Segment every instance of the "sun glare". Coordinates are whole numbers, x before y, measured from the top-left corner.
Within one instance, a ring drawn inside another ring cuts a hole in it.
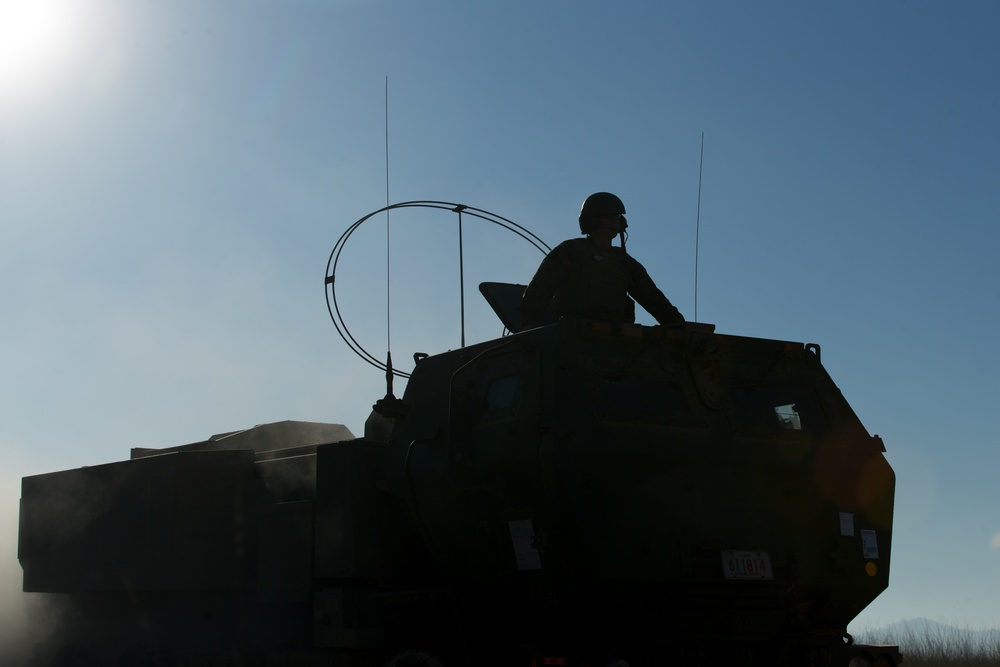
[[[6,97],[28,93],[37,86],[43,85],[59,68],[71,51],[73,36],[73,4],[52,0],[0,0],[0,96]]]

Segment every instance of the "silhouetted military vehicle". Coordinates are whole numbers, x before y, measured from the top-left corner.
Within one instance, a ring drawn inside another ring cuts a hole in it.
[[[821,364],[819,346],[719,334],[703,323],[667,328],[564,319],[555,323],[431,356],[418,356],[402,399],[380,399],[360,439],[339,425],[280,421],[167,449],[134,449],[127,461],[23,478],[19,551],[26,591],[56,593],[66,604],[62,623],[39,659],[57,664],[182,665],[493,665],[516,666],[790,665],[891,666],[901,661],[897,647],[852,645],[847,624],[888,585],[895,480],[880,439],[868,433]],[[517,286],[484,283],[481,289],[515,330]]]

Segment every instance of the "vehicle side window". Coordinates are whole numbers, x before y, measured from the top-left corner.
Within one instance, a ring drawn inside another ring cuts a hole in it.
[[[808,387],[765,387],[751,386],[732,386],[730,394],[733,409],[734,425],[738,427],[748,427],[756,429],[806,431],[817,432],[827,430],[827,422],[814,392]]]
[[[507,410],[514,405],[520,382],[520,375],[511,375],[511,376],[496,378],[489,383],[486,393],[485,400],[485,413],[488,414]]]
[[[797,410],[796,404],[787,404],[774,407],[774,411],[778,420],[780,428],[791,430],[802,430],[802,425],[801,418]]]

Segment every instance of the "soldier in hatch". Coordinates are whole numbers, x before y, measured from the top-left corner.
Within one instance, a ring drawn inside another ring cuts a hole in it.
[[[570,317],[630,323],[635,321],[634,299],[662,325],[683,323],[685,319],[657,287],[642,265],[625,252],[626,223],[624,203],[616,196],[605,191],[590,195],[584,202],[579,217],[580,230],[587,238],[567,240],[560,244],[545,257],[523,295],[521,306],[526,328],[539,327],[551,298],[554,317]],[[621,238],[621,247],[611,246],[615,235]]]

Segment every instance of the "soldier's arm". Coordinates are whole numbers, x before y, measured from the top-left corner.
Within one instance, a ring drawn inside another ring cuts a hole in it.
[[[656,285],[645,269],[640,263],[629,256],[629,293],[634,299],[662,325],[681,324],[685,322],[684,317]]]

